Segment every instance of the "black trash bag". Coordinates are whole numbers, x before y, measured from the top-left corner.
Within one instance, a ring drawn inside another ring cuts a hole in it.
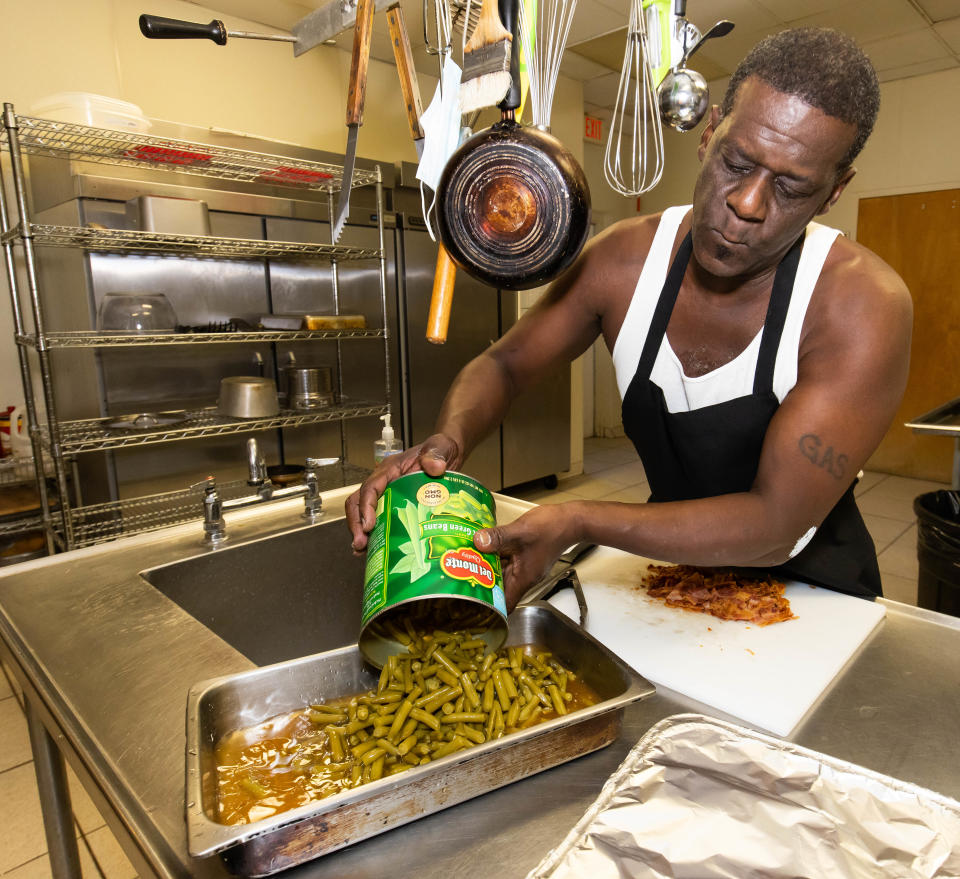
[[[948,490],[939,490],[919,495],[914,501],[914,510],[917,516],[918,531],[917,546],[919,568],[918,577],[918,606],[960,617],[960,492]]]

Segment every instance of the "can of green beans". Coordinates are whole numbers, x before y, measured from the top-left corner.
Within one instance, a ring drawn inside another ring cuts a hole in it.
[[[376,523],[368,542],[359,648],[374,666],[382,667],[388,656],[405,651],[411,632],[438,629],[475,631],[493,651],[501,646],[507,636],[507,615],[500,560],[496,553],[481,553],[472,545],[475,531],[496,525],[495,502],[490,492],[473,478],[454,471],[437,478],[417,471],[389,483],[378,503]]]

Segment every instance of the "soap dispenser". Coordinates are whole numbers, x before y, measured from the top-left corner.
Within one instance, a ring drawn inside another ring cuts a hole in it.
[[[374,443],[374,459],[376,464],[379,464],[384,458],[402,451],[402,447],[399,441],[395,437],[395,433],[391,423],[391,414],[388,413],[379,417],[384,423],[382,431],[381,438]]]

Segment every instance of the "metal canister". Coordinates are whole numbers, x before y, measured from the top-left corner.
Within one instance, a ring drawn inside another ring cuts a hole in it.
[[[359,647],[369,662],[380,668],[390,655],[405,652],[404,637],[413,628],[469,629],[477,631],[492,651],[502,646],[507,634],[507,615],[499,555],[479,552],[472,543],[476,531],[496,525],[495,502],[490,492],[477,481],[461,473],[449,472],[439,479],[417,471],[389,483],[378,503],[376,523],[368,543]]]

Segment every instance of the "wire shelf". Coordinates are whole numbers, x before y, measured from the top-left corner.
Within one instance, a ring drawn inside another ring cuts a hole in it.
[[[189,344],[257,343],[359,339],[383,339],[384,333],[383,329],[345,329],[341,330],[308,330],[286,331],[271,330],[253,331],[231,331],[196,333],[128,333],[106,334],[93,331],[65,331],[45,334],[46,348],[105,348]],[[37,338],[32,333],[15,337],[19,344],[37,348]]]
[[[71,511],[74,546],[79,548],[189,522],[203,520],[203,486],[193,488],[76,508]],[[370,470],[343,463],[317,469],[321,492],[360,482],[369,474]],[[247,496],[253,491],[244,480],[217,483],[219,495],[225,500]],[[198,540],[202,534],[198,525]],[[61,526],[58,519],[54,528]]]
[[[389,410],[386,404],[357,401],[309,411],[282,410],[278,416],[243,419],[219,415],[215,407],[164,414],[184,416],[174,425],[152,429],[127,429],[106,427],[112,417],[61,422],[60,430],[62,454],[71,454],[164,443],[174,441],[232,434],[277,428],[294,427],[318,423],[386,414]]]
[[[186,141],[166,139],[139,133],[97,128],[25,116],[17,116],[18,138],[24,153],[118,165],[125,165],[237,181],[311,190],[339,191],[343,180],[343,169],[337,165]],[[355,169],[352,178],[353,187],[378,182],[378,170]],[[8,140],[5,131],[0,138],[0,143]]]
[[[165,256],[218,259],[267,259],[291,261],[308,259],[337,260],[365,260],[381,258],[380,250],[328,244],[257,240],[196,235],[30,224],[29,233],[36,245],[82,248],[87,251],[121,253],[131,252]],[[3,243],[24,237],[19,224],[0,238]]]

